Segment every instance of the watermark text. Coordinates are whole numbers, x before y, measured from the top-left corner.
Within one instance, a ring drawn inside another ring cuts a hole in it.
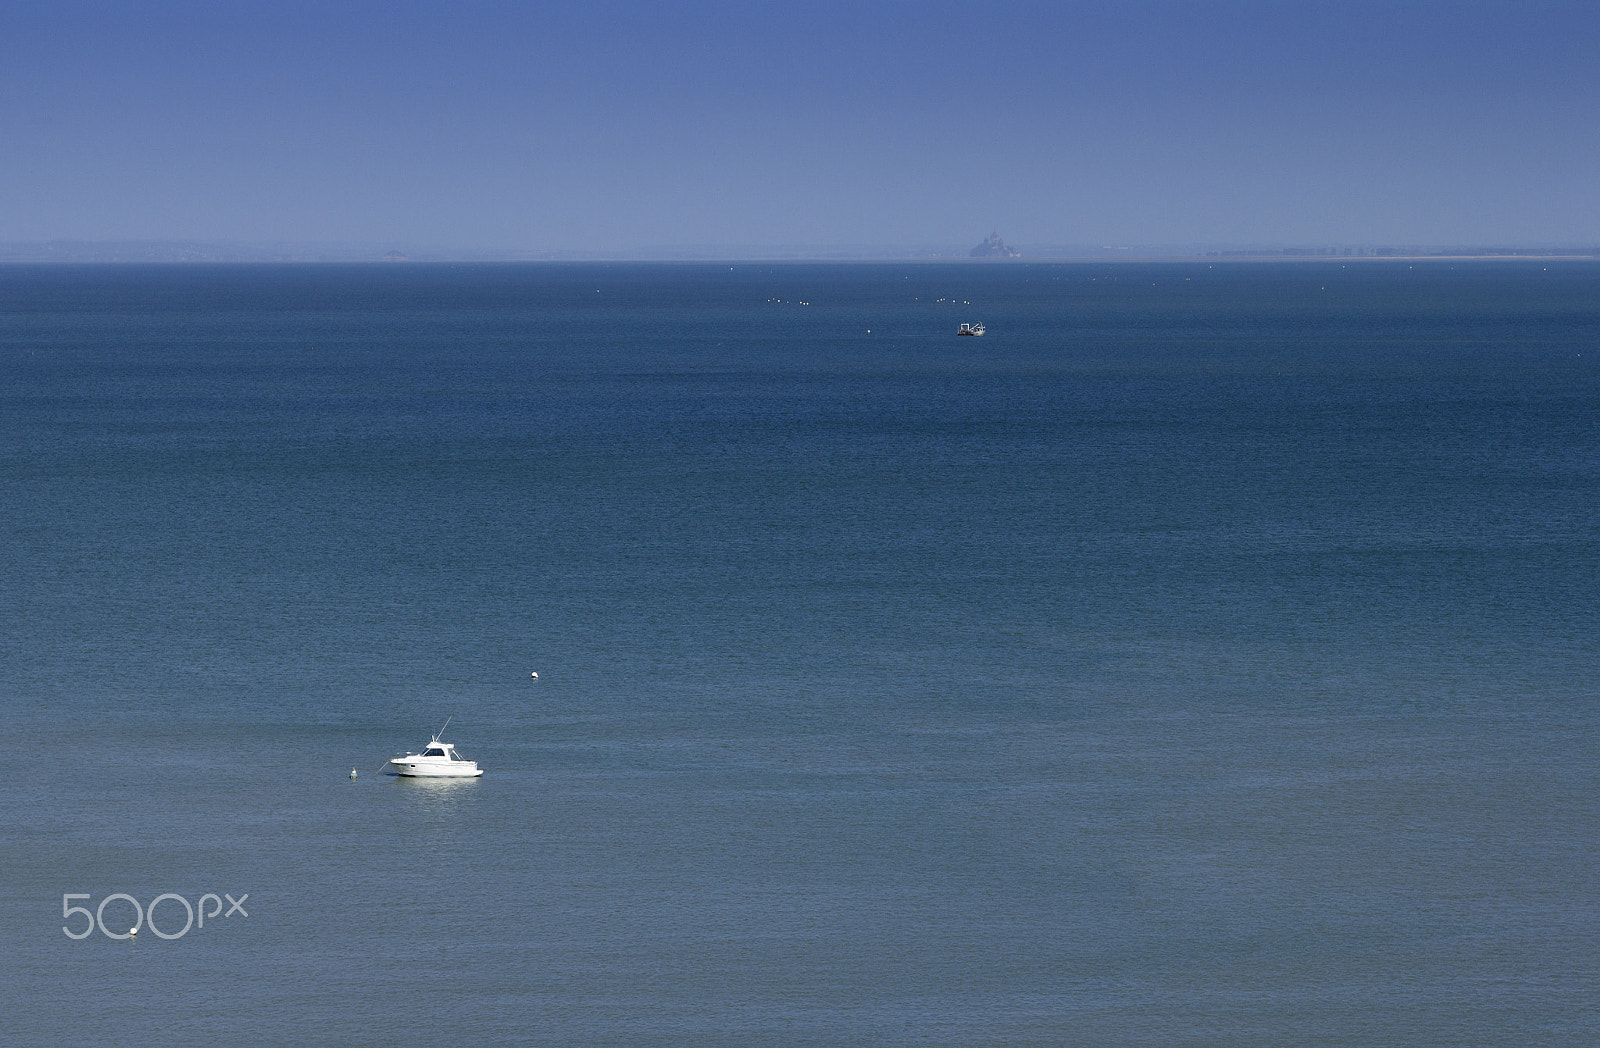
[[[83,940],[97,929],[108,938],[122,940],[133,938],[147,924],[151,933],[164,940],[180,939],[194,927],[204,928],[207,918],[249,916],[243,905],[250,893],[240,895],[205,893],[194,906],[183,896],[169,891],[158,895],[146,907],[128,893],[118,892],[103,897],[95,909],[72,904],[78,900],[90,901],[94,897],[88,893],[63,894],[63,918],[70,923],[62,925],[62,932],[70,939]],[[123,926],[127,907],[132,909],[132,922],[122,931],[112,930]],[[156,923],[156,910],[165,902],[163,913],[164,928]],[[185,916],[182,926],[173,931],[179,907]],[[114,904],[111,927],[106,922],[107,906]],[[84,922],[78,930],[71,926],[78,914]],[[222,905],[225,897],[229,905],[225,913]]]

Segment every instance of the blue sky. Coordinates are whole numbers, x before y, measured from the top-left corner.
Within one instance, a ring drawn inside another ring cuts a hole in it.
[[[1243,243],[1600,244],[1600,3],[1119,3],[487,3],[0,3],[0,241],[151,239],[435,245],[464,249],[625,250],[673,245],[971,244],[993,229],[1012,242],[1061,245]]]

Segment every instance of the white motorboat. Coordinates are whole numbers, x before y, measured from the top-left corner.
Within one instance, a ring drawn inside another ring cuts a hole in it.
[[[986,330],[984,324],[980,322],[976,323],[964,323],[960,323],[957,333],[958,336],[983,336]]]
[[[476,777],[484,774],[476,762],[463,757],[454,745],[441,741],[442,730],[434,736],[421,754],[409,753],[389,759],[388,763],[397,775],[409,777]]]

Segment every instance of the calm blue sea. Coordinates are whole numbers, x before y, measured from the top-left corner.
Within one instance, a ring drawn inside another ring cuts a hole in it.
[[[1483,263],[0,267],[0,698],[8,771],[0,812],[0,1040],[13,1045],[122,1045],[977,1046],[1577,1045],[1600,1037],[1600,263]],[[479,781],[424,783],[377,774],[387,755],[419,747],[450,717],[447,737],[488,770]],[[164,892],[137,938],[113,939]],[[961,321],[985,321],[985,338],[955,338]]]

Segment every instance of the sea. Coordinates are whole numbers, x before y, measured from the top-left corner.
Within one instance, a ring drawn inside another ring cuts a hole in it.
[[[8,772],[0,804],[0,1040],[9,1045],[1040,1046],[1571,1046],[1600,1042],[1600,261],[1319,260],[1297,262],[138,265],[0,266],[0,712]],[[479,780],[419,781],[382,774],[386,758],[424,745],[443,733],[487,771]]]

